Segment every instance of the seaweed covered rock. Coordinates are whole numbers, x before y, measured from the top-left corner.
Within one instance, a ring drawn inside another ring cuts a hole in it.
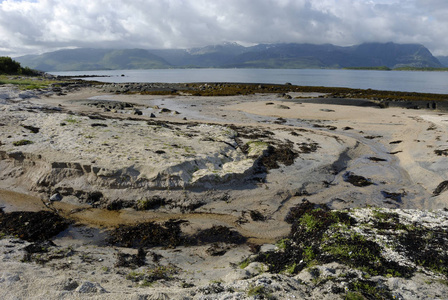
[[[141,223],[136,225],[121,225],[110,233],[109,243],[118,246],[139,248],[140,247],[155,247],[159,246],[166,247],[175,247],[181,244],[183,240],[180,225],[187,221],[179,220],[171,220],[160,224],[152,222]]]
[[[237,244],[241,244],[245,242],[246,238],[236,231],[233,230],[228,227],[217,225],[219,226],[214,226],[208,229],[205,229],[200,231],[191,237],[189,239],[190,244],[196,245],[200,245],[212,243],[220,243]]]
[[[319,205],[305,201],[290,210],[286,221],[292,224],[290,234],[284,239],[278,242],[276,249],[258,253],[244,261],[244,266],[254,261],[263,263],[267,268],[268,273],[297,275],[300,280],[309,280],[310,284],[316,287],[330,287],[334,294],[343,294],[347,297],[361,297],[368,299],[391,299],[398,296],[392,292],[394,287],[387,284],[389,278],[398,278],[411,281],[419,271],[444,282],[448,282],[448,250],[445,246],[448,242],[448,214],[446,210],[431,212],[412,210],[397,210],[368,208],[343,211],[331,210],[324,205]],[[343,279],[334,277],[335,271],[327,276],[320,276],[330,266],[335,266],[345,274]],[[346,270],[352,270],[349,277]],[[332,283],[327,285],[329,279]]]
[[[0,232],[9,235],[14,235],[24,240],[32,242],[43,241],[49,239],[54,236],[63,231],[69,226],[70,222],[57,214],[53,212],[49,211],[28,212],[22,211],[23,212],[0,213]]]

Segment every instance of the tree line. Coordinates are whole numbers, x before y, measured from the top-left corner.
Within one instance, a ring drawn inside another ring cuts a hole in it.
[[[19,62],[17,62],[11,58],[9,57],[0,57],[0,74],[13,75],[38,75],[38,72],[30,68],[26,67],[22,67]]]

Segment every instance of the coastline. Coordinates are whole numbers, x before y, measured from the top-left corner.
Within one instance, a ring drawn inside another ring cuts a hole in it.
[[[49,96],[4,98],[1,110],[1,189],[10,191],[0,193],[1,199],[13,205],[17,192],[35,196],[36,203],[45,203],[54,211],[84,226],[71,228],[62,236],[51,239],[57,246],[42,256],[55,256],[55,250],[64,252],[60,260],[48,259],[41,268],[37,260],[30,263],[18,262],[25,252],[24,244],[11,237],[2,239],[3,261],[8,271],[2,273],[0,284],[4,285],[4,297],[25,297],[42,284],[40,292],[69,299],[78,297],[84,282],[90,282],[87,296],[100,299],[112,296],[116,298],[178,299],[187,290],[191,299],[223,298],[232,295],[238,299],[250,298],[249,289],[259,286],[269,287],[269,293],[281,298],[286,295],[311,298],[317,295],[311,292],[313,283],[321,293],[327,285],[314,282],[309,267],[289,275],[264,272],[269,263],[255,262],[243,269],[234,266],[262,249],[261,253],[281,250],[275,243],[291,234],[291,224],[284,220],[292,209],[307,201],[341,211],[372,206],[390,213],[397,210],[403,223],[407,215],[423,216],[429,210],[437,211],[430,217],[441,222],[442,229],[446,234],[446,203],[444,186],[437,190],[447,177],[446,158],[447,115],[440,104],[427,110],[381,106],[379,100],[353,100],[341,98],[320,98],[327,93],[303,92],[259,92],[230,96],[202,96],[165,86],[159,95],[120,90],[122,86],[98,85],[59,91]],[[136,249],[114,245],[98,246],[96,238],[103,231],[119,226],[151,222],[167,227],[170,219],[189,221],[181,224],[181,237],[196,238],[204,234],[219,236],[219,230],[225,230],[222,239],[191,245],[177,244],[175,249],[163,249],[167,245],[145,246],[146,263],[142,266],[116,266],[117,253],[138,254]],[[422,278],[388,280],[388,290],[402,280],[419,286],[412,293],[426,293],[425,280],[434,280],[432,287],[442,294],[448,288],[433,278],[446,281],[446,277],[426,273]],[[32,279],[34,272],[43,272],[48,280],[50,269],[58,269],[56,278],[45,284]],[[149,271],[162,267],[164,275],[143,289]],[[334,284],[343,290],[330,295],[344,295],[343,283],[351,282],[346,280]],[[67,288],[69,278],[76,278],[76,288]],[[203,92],[217,86],[201,84]],[[333,265],[320,270],[347,268]],[[32,141],[27,145],[13,145],[24,140]],[[49,201],[56,193],[61,201]],[[25,280],[30,287],[21,292]],[[70,246],[76,255],[65,253]],[[244,243],[231,239],[242,236]],[[85,269],[83,275],[76,275],[80,268]],[[364,214],[375,216],[374,209]],[[82,261],[82,255],[90,256],[89,260]],[[153,257],[163,256],[162,263]],[[145,275],[132,277],[131,272]],[[296,287],[288,289],[286,283]]]

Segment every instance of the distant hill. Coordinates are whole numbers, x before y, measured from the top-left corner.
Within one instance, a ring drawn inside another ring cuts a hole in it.
[[[448,56],[438,56],[436,57],[444,67],[448,67]]]
[[[46,53],[39,55],[29,55],[16,58],[21,64],[31,68],[43,71],[76,71],[99,70],[132,69],[143,69],[168,68],[172,66],[160,57],[142,49],[127,49],[123,50],[111,49],[100,49],[80,48],[78,49],[69,49]]]
[[[120,50],[112,49],[79,49],[63,50],[37,55],[31,55],[15,58],[22,64],[31,68],[46,71],[98,70],[105,69],[149,69],[172,68],[309,68],[340,68],[385,66],[391,69],[404,66],[420,68],[440,68],[444,66],[433,56],[427,48],[419,44],[371,43],[366,43],[348,47],[344,47],[327,44],[320,45],[291,43],[287,44],[261,44],[249,47],[245,47],[235,43],[226,43],[221,45],[215,45],[198,48],[186,49],[161,49],[157,50],[131,49]]]

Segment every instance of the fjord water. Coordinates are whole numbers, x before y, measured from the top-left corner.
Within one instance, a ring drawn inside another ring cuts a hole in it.
[[[55,75],[77,76],[86,75],[106,76],[91,78],[95,80],[109,83],[140,82],[181,83],[204,82],[227,82],[250,83],[266,83],[283,84],[287,82],[297,85],[306,86],[344,87],[353,88],[398,91],[429,93],[448,94],[448,72],[400,71],[355,70],[315,69],[153,69],[149,70],[121,70],[87,71],[51,72]]]

